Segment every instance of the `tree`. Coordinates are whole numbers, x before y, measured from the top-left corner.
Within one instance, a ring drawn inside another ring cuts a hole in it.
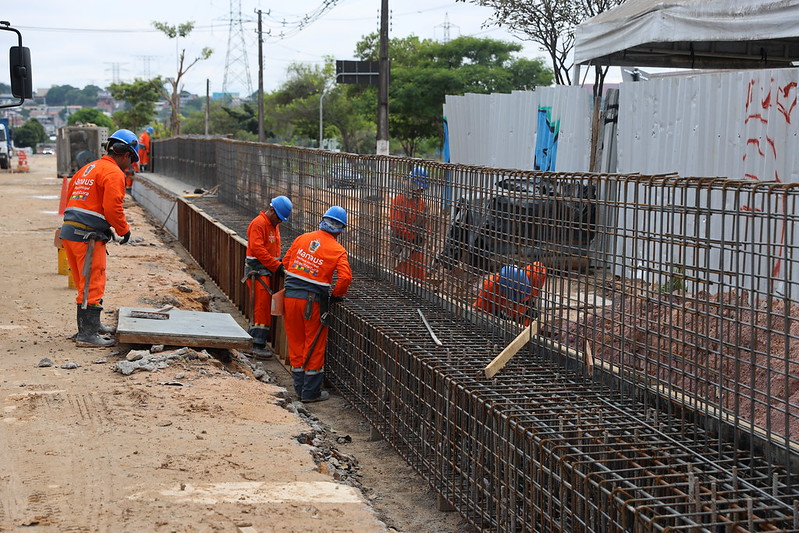
[[[47,90],[46,98],[48,105],[53,106],[79,105],[85,107],[94,107],[97,103],[99,93],[101,89],[94,85],[88,85],[81,90],[69,85],[63,85],[61,86],[54,86]]]
[[[49,139],[41,123],[35,119],[31,119],[21,126],[17,127],[14,131],[13,135],[14,145],[21,147],[30,147],[36,153],[38,144],[48,141]]]
[[[169,101],[171,110],[170,119],[170,123],[171,135],[175,136],[180,134],[180,94],[182,90],[181,81],[183,77],[198,61],[206,60],[212,55],[213,49],[206,47],[201,50],[200,55],[196,57],[187,64],[185,60],[185,49],[181,50],[178,60],[178,70],[175,78],[169,78],[165,81],[170,85],[172,90],[171,94],[167,94],[162,83],[156,87],[165,99]],[[175,39],[179,37],[184,38],[190,34],[194,27],[194,22],[188,22],[177,25],[170,25],[166,23],[158,22],[153,21],[153,26],[171,39]]]
[[[153,122],[155,114],[155,103],[160,100],[160,94],[157,87],[163,86],[163,82],[159,77],[149,81],[137,79],[130,83],[113,83],[108,88],[114,99],[125,101],[129,106],[125,109],[114,113],[114,119],[121,127],[136,131]]]
[[[67,122],[69,125],[80,124],[94,124],[98,126],[105,127],[110,130],[114,130],[116,126],[115,122],[101,111],[95,108],[83,108],[69,116]]]
[[[622,3],[625,0],[456,0],[493,8],[495,13],[486,23],[505,27],[518,35],[542,46],[550,58],[555,74],[555,81],[559,84],[571,84],[571,54],[574,44],[574,28],[583,21]],[[595,73],[603,79],[607,69],[596,69]]]
[[[425,138],[443,139],[442,110],[446,95],[460,95],[468,92],[477,93],[509,92],[513,90],[550,85],[554,74],[539,60],[518,59],[513,56],[522,49],[521,44],[471,37],[462,37],[443,43],[411,37],[392,39],[389,44],[389,53],[392,61],[389,109],[390,134],[401,142],[405,155],[413,157]],[[366,37],[355,46],[358,57],[364,60],[375,60],[377,38],[373,35]]]

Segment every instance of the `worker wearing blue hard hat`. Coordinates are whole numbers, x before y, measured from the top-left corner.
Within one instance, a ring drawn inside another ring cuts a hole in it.
[[[537,301],[541,290],[546,280],[547,271],[543,263],[536,258],[531,264],[525,267],[510,265],[503,266],[499,272],[490,275],[484,279],[474,305],[478,309],[494,316],[527,324],[538,317]]]
[[[427,234],[428,217],[423,195],[429,186],[429,173],[424,167],[418,166],[410,170],[402,191],[393,198],[390,208],[390,251],[394,264],[394,268],[397,273],[422,281],[426,280],[426,267],[424,257],[424,246]]]
[[[306,233],[297,237],[287,251],[283,260],[286,276],[283,320],[285,328],[294,389],[299,399],[304,402],[315,402],[329,399],[329,392],[321,390],[323,381],[328,329],[327,322],[330,303],[342,301],[352,281],[352,273],[345,248],[337,240],[347,226],[348,218],[346,210],[340,206],[332,206],[322,215],[318,230]],[[333,285],[334,274],[337,279]]]
[[[245,262],[245,275],[242,281],[246,282],[250,293],[250,326],[248,332],[253,339],[253,355],[259,358],[266,359],[271,357],[271,352],[266,346],[271,337],[272,295],[278,285],[278,277],[283,273],[283,266],[281,262],[281,241],[279,224],[289,219],[293,208],[291,200],[285,196],[276,196],[271,201],[268,209],[261,211],[249,224],[247,232],[247,248]]]

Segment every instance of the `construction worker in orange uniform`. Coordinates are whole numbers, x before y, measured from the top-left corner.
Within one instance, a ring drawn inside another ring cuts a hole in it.
[[[139,145],[139,166],[142,171],[149,170],[151,143],[151,136],[154,131],[152,127],[147,127],[140,135],[138,139]]]
[[[345,248],[336,240],[347,226],[347,213],[341,206],[331,206],[323,216],[318,230],[301,235],[294,240],[283,260],[285,271],[284,321],[288,344],[290,365],[296,394],[304,402],[322,401],[329,398],[328,392],[321,390],[324,372],[325,352],[327,341],[327,315],[330,302],[342,301],[352,281],[352,273]],[[338,274],[336,285],[332,287],[334,273]]]
[[[249,224],[247,234],[248,239],[245,263],[245,280],[250,291],[251,325],[248,332],[253,338],[253,355],[266,359],[271,358],[272,353],[265,348],[270,338],[272,293],[277,286],[277,277],[282,273],[284,268],[281,262],[281,239],[278,225],[289,218],[292,210],[292,202],[285,196],[277,196],[271,200],[269,209],[261,211]]]
[[[67,191],[67,200],[60,234],[77,290],[77,311],[78,333],[75,340],[79,346],[98,347],[114,345],[115,340],[101,337],[100,333],[112,333],[114,329],[101,324],[100,317],[106,281],[106,242],[114,237],[112,230],[121,237],[120,244],[129,242],[131,233],[123,208],[125,193],[125,170],[138,159],[137,138],[133,132],[121,128],[110,136],[106,144],[107,154],[79,169],[71,179]]]
[[[407,189],[394,197],[391,203],[390,212],[390,249],[395,262],[395,271],[421,281],[425,280],[426,274],[423,248],[426,236],[427,216],[425,209],[425,204],[422,194],[429,186],[427,170],[421,167],[416,167],[410,173],[407,180]]]
[[[547,270],[541,261],[535,261],[525,268],[514,266],[505,266],[497,273],[491,275],[484,279],[476,300],[473,306],[487,313],[497,317],[522,323],[528,325],[534,320],[538,318],[538,309],[537,302],[540,291],[546,280]]]

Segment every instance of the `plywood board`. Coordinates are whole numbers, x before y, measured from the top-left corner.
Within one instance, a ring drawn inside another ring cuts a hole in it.
[[[230,314],[192,311],[172,310],[168,312],[169,318],[165,320],[159,320],[131,317],[131,311],[155,312],[159,309],[121,307],[118,312],[117,339],[121,343],[144,344],[161,344],[175,346],[239,349],[246,350],[252,348],[252,338],[233,318]]]

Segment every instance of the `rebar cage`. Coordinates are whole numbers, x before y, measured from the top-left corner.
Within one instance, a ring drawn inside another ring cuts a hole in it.
[[[633,530],[772,531],[799,530],[796,477],[799,440],[797,332],[792,302],[796,299],[796,189],[793,185],[670,176],[547,173],[466,166],[395,157],[365,156],[219,139],[177,138],[158,142],[154,152],[156,170],[207,187],[217,185],[224,208],[250,216],[231,217],[231,229],[245,236],[247,222],[276,195],[287,194],[295,204],[291,219],[280,226],[285,248],[297,234],[314,229],[328,206],[339,205],[348,210],[349,224],[340,240],[347,249],[357,277],[345,302],[334,309],[326,369],[333,382],[413,467],[472,524],[485,531],[629,531]],[[240,257],[210,235],[197,243],[197,222],[180,228],[181,239],[209,272],[238,272]],[[546,282],[517,301],[501,274],[505,267],[524,268],[538,260],[547,268]],[[530,343],[493,378],[486,378],[483,369],[528,323],[538,325]],[[510,300],[512,309],[478,305],[485,297]]]

